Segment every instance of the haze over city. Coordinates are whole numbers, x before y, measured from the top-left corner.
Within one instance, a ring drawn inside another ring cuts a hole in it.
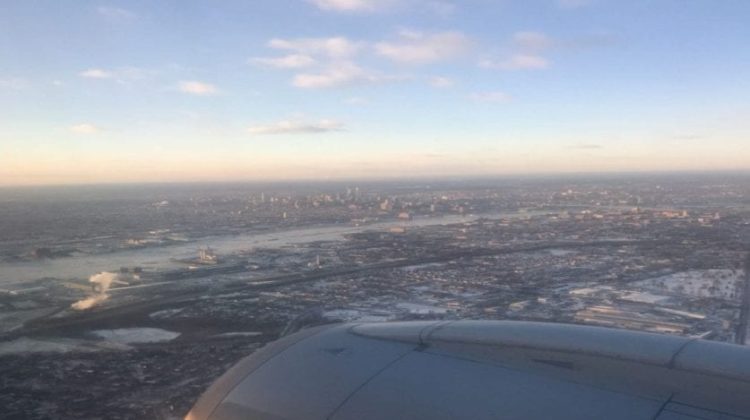
[[[564,0],[508,1],[381,0],[227,1],[219,9],[206,2],[96,1],[5,2],[0,24],[0,185],[133,182],[375,178],[518,174],[539,173],[750,169],[750,107],[748,2]]]
[[[750,419],[750,74],[750,0],[0,0],[0,419],[394,419]]]

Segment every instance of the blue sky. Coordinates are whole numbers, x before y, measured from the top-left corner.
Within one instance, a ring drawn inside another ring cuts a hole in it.
[[[750,24],[750,1],[483,0],[383,0],[67,1],[4,1],[0,21],[0,184],[342,178],[609,171],[750,169]]]

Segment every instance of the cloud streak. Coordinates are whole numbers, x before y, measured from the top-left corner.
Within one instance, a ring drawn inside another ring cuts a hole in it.
[[[472,43],[468,36],[459,31],[451,31],[435,33],[425,33],[413,31],[401,31],[399,39],[391,42],[379,42],[374,45],[376,54],[396,62],[408,64],[425,64],[451,60],[466,54],[472,48]]]
[[[541,54],[554,47],[558,44],[555,40],[540,32],[530,31],[520,31],[513,34],[510,43],[510,49],[516,51],[501,59],[495,59],[488,57],[483,58],[479,60],[478,65],[480,68],[511,71],[524,70],[540,70],[548,68],[551,64],[549,60],[543,56]]]
[[[97,68],[92,68],[83,71],[79,73],[80,76],[85,78],[100,79],[110,79],[114,76],[112,72]]]
[[[377,13],[416,10],[420,12],[427,11],[443,17],[450,15],[455,11],[455,4],[442,0],[307,0],[319,9],[328,12],[358,14]]]
[[[432,87],[439,88],[446,88],[453,87],[456,83],[451,79],[446,77],[440,76],[434,76],[429,79],[429,82]]]
[[[384,3],[392,3],[391,1],[365,0],[310,0],[308,1],[320,9],[325,11],[346,12],[372,12],[382,8]]]
[[[274,38],[269,41],[268,46],[271,48],[296,52],[297,54],[314,55],[324,55],[329,57],[338,58],[350,57],[358,53],[364,47],[363,43],[353,41],[345,37],[330,37],[328,38],[308,38],[286,39]]]
[[[199,81],[181,81],[178,85],[178,90],[184,93],[192,95],[201,96],[206,96],[217,95],[219,92],[218,88],[212,84]]]
[[[19,78],[11,78],[7,79],[0,79],[0,89],[16,90],[20,90],[25,88],[28,86],[28,82],[26,80]]]
[[[250,59],[250,63],[266,67],[282,69],[295,69],[309,67],[316,64],[316,60],[310,56],[305,54],[292,54],[281,57],[275,57],[269,58],[259,57]]]
[[[89,123],[80,123],[69,127],[69,131],[76,134],[95,134],[101,131],[100,129],[94,125]]]
[[[537,52],[549,49],[555,45],[555,41],[544,33],[532,31],[519,31],[514,34],[512,39],[514,46],[524,51],[537,51]]]
[[[249,59],[249,63],[264,67],[285,70],[299,70],[293,76],[291,82],[292,86],[304,89],[326,89],[395,81],[410,78],[403,75],[390,75],[358,65],[357,55],[367,54],[371,58],[377,57],[402,64],[417,65],[448,61],[466,54],[472,49],[473,43],[468,36],[458,31],[450,31],[431,33],[404,30],[393,40],[372,43],[350,39],[342,36],[309,38],[273,38],[266,44],[269,48],[286,51],[287,55],[275,57],[257,57]],[[427,80],[435,88],[445,88],[453,85],[453,81],[445,77],[435,77]]]
[[[539,70],[549,68],[550,62],[545,58],[537,55],[521,54],[515,54],[507,59],[500,61],[494,61],[490,59],[484,59],[480,60],[479,65],[482,68],[488,69],[509,70]]]
[[[369,105],[370,101],[366,98],[360,97],[351,97],[344,100],[343,103],[347,105],[358,106],[362,106]]]
[[[91,68],[79,72],[78,76],[89,79],[112,80],[121,83],[125,83],[143,80],[152,76],[157,72],[136,67],[122,67],[113,69]]]
[[[248,133],[254,136],[294,134],[315,134],[320,133],[342,131],[345,127],[339,122],[327,119],[323,119],[316,122],[311,122],[284,120],[272,124],[258,125],[252,126],[247,129]]]
[[[308,89],[323,89],[366,84],[370,84],[398,80],[399,78],[395,76],[386,76],[363,68],[351,62],[340,62],[331,65],[319,72],[315,73],[301,73],[294,76],[292,80],[292,85],[296,87]]]

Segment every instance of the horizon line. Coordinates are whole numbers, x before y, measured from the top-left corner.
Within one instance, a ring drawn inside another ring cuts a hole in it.
[[[171,180],[149,181],[116,181],[22,184],[0,184],[0,189],[50,188],[71,187],[144,186],[173,185],[215,185],[238,184],[300,184],[311,183],[315,184],[364,183],[376,183],[426,181],[440,182],[455,181],[484,181],[496,179],[536,179],[552,177],[574,178],[587,177],[614,177],[689,175],[750,175],[750,169],[701,169],[689,170],[685,169],[665,170],[597,171],[568,172],[564,171],[532,172],[496,174],[432,175],[418,175],[383,177],[297,178],[234,179],[230,180]]]

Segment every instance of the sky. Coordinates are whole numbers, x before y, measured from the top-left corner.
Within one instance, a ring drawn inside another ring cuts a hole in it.
[[[743,0],[279,0],[163,1],[3,0],[0,13],[0,185],[189,181],[218,181],[477,176],[508,174],[750,169],[750,2]]]

